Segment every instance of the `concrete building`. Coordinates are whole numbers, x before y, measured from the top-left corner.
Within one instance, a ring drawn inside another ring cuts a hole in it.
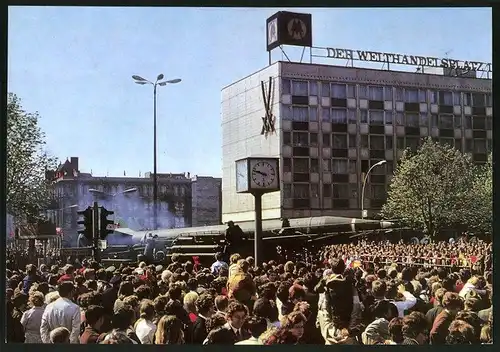
[[[49,216],[63,232],[66,239],[71,243],[76,241],[79,217],[76,212],[92,205],[93,201],[97,201],[101,205],[115,212],[115,221],[122,227],[128,227],[136,230],[153,228],[153,174],[148,172],[142,177],[97,177],[79,171],[78,158],[73,156],[54,171],[47,172],[46,178],[53,181],[52,196],[53,200],[48,212]],[[216,210],[211,213],[207,210],[220,207],[214,203],[219,202],[220,197],[205,200],[208,191],[199,191],[200,187],[211,188],[207,186],[198,186],[197,181],[193,182],[190,173],[163,173],[158,175],[159,193],[158,228],[190,227],[193,222],[192,199],[195,198],[197,206],[195,217],[195,222],[199,222],[198,217],[200,213],[203,222],[218,223],[221,219]],[[204,204],[207,211],[200,211],[200,204]],[[192,184],[196,186],[193,194],[192,190]],[[132,189],[136,190],[132,192],[124,192]],[[207,176],[205,183],[210,183]]]
[[[221,224],[221,187],[222,179],[218,178],[203,176],[196,176],[191,179],[192,199],[192,227],[203,226],[217,225]]]
[[[484,163],[492,146],[492,80],[464,76],[460,77],[422,73],[401,72],[363,68],[287,62],[277,62],[222,89],[223,177],[222,188],[223,220],[245,221],[254,219],[252,195],[237,194],[235,188],[235,161],[250,156],[271,156],[280,158],[281,191],[267,194],[263,198],[263,218],[322,216],[327,215],[357,217],[361,215],[361,190],[363,177],[370,167],[381,160],[388,161],[384,166],[373,168],[366,186],[364,207],[370,217],[379,211],[386,198],[388,185],[396,162],[406,147],[416,149],[422,138],[429,136],[443,143],[448,143],[467,153],[472,153],[475,161]],[[276,84],[272,90],[271,109],[276,119],[276,133],[261,135],[262,119],[265,115],[265,106],[260,81],[268,82],[272,76]]]

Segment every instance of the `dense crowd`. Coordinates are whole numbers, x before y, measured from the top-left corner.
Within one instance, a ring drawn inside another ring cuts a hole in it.
[[[105,267],[92,260],[63,265],[27,265],[25,269],[7,269],[7,342],[42,343],[121,344],[226,344],[249,345],[298,344],[405,344],[492,344],[492,246],[480,241],[470,243],[459,241],[454,243],[434,243],[418,245],[360,242],[356,244],[328,246],[318,251],[314,262],[270,261],[255,267],[253,258],[232,254],[228,264],[219,253],[210,267],[173,255],[165,265],[148,265],[144,262]]]

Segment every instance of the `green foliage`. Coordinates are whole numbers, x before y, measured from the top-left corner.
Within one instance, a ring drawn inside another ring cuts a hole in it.
[[[492,178],[493,174],[492,169],[492,156],[490,153],[487,164],[476,167],[472,187],[469,193],[468,206],[463,208],[463,212],[462,217],[468,226],[469,230],[482,233],[492,233],[493,209],[493,182]]]
[[[19,99],[14,93],[9,93],[7,105],[7,163],[6,198],[7,212],[15,217],[17,222],[24,222],[28,220],[35,220],[40,218],[40,211],[44,209],[49,201],[49,185],[45,179],[45,171],[56,167],[56,160],[48,155],[44,150],[45,142],[45,136],[38,125],[39,113],[30,113],[23,110]]]
[[[468,225],[468,218],[463,218],[471,201],[471,191],[477,177],[476,169],[469,155],[465,155],[452,147],[434,142],[429,137],[413,155],[408,149],[403,154],[389,188],[388,199],[382,210],[383,217],[400,219],[404,223],[416,229],[420,229],[432,236],[436,235],[441,229],[453,227],[460,225]]]

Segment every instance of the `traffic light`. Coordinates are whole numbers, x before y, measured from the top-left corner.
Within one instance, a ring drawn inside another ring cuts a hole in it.
[[[108,216],[114,214],[114,212],[113,211],[109,211],[103,207],[101,207],[100,216],[100,230],[99,234],[101,239],[104,240],[107,236],[109,234],[114,232],[114,230],[112,229],[108,229],[108,225],[112,225],[111,228],[114,228],[114,220],[108,220]]]
[[[83,216],[83,220],[77,221],[77,224],[82,225],[84,225],[84,228],[77,231],[80,234],[84,234],[82,235],[90,241],[94,240],[93,239],[93,221],[92,217],[93,213],[93,209],[89,206],[88,208],[82,211],[78,211],[77,214],[81,216]]]

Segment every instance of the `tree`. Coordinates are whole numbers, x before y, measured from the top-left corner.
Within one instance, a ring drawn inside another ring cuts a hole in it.
[[[477,166],[474,175],[473,184],[470,190],[467,204],[468,206],[463,208],[463,212],[462,217],[468,225],[469,230],[482,233],[492,233],[493,209],[493,182],[492,178],[493,174],[492,169],[492,156],[490,153],[487,164]]]
[[[15,217],[17,223],[36,220],[41,218],[40,212],[46,207],[50,199],[50,186],[46,180],[45,174],[46,170],[53,170],[56,165],[56,160],[48,155],[44,150],[45,142],[45,135],[38,126],[39,114],[26,112],[22,108],[20,99],[14,93],[9,93],[7,105],[7,163],[6,198],[7,212]]]
[[[414,228],[423,230],[433,238],[442,229],[464,224],[465,220],[462,216],[470,200],[470,191],[474,183],[475,176],[474,172],[475,168],[470,156],[464,154],[452,147],[434,142],[428,137],[414,154],[407,149],[403,154],[389,188],[388,199],[382,210],[383,217],[400,219],[404,223]]]

